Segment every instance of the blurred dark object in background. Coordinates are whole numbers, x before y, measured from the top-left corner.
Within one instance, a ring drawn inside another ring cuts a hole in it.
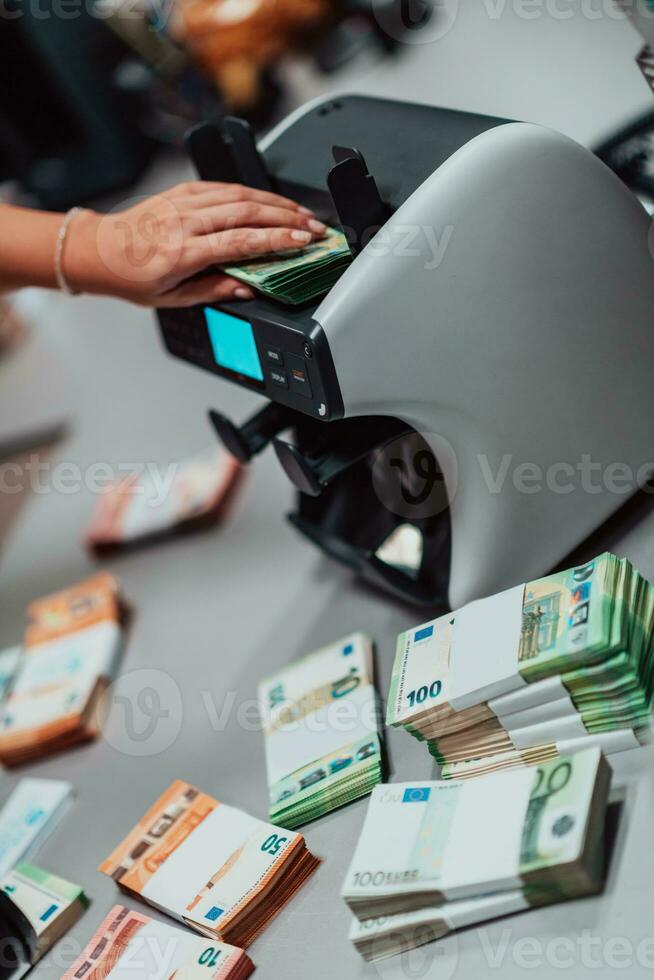
[[[13,12],[5,1],[0,37],[0,178],[16,180],[33,202],[47,209],[66,209],[74,204],[84,204],[114,189],[129,185],[140,175],[153,147],[139,130],[133,102],[113,85],[114,70],[125,54],[125,48],[101,21],[91,16],[82,4],[75,8],[75,19],[62,18],[57,0],[40,0],[38,11],[18,0],[9,0],[15,4]]]
[[[638,195],[654,201],[654,111],[650,111],[626,125],[594,149],[597,156],[619,176],[628,187]]]
[[[124,63],[117,78],[121,87],[133,94],[140,91],[143,107],[142,130],[160,141],[181,146],[185,129],[198,121],[217,121],[228,113],[244,117],[258,130],[285,114],[284,58],[301,56],[323,73],[336,71],[366,49],[386,53],[396,50],[406,32],[427,23],[433,12],[433,0],[141,0],[142,21],[135,21],[133,0],[111,0],[114,14],[107,22],[132,50],[133,57]]]
[[[301,55],[323,72],[334,72],[364,50],[388,53],[400,46],[403,33],[422,25],[432,16],[432,0],[135,0],[92,0],[74,6],[73,16],[67,16],[60,0],[39,0],[37,9],[21,0],[0,0],[0,180],[15,180],[29,202],[53,211],[90,203],[128,187],[138,179],[158,145],[181,146],[186,129],[200,121],[219,121],[225,114],[238,113],[260,130],[284,113],[284,57]]]

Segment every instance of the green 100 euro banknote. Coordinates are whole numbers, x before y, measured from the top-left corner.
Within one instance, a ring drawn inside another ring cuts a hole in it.
[[[362,633],[356,633],[292,663],[260,684],[258,692],[263,719],[270,800],[270,819],[275,824],[293,828],[369,792],[381,778],[381,749],[377,726],[379,721],[373,679],[372,641]]]
[[[352,257],[345,235],[333,228],[327,228],[325,237],[294,253],[273,255],[243,262],[237,265],[224,265],[222,271],[270,297],[286,304],[297,305],[316,298],[328,292],[352,261]]]
[[[367,815],[341,894],[358,919],[401,913],[459,899],[520,889],[529,906],[551,901],[553,895],[563,898],[592,893],[601,885],[603,862],[602,838],[611,772],[599,749],[591,749],[535,768],[512,770],[465,781],[418,782],[383,785],[374,788]]]

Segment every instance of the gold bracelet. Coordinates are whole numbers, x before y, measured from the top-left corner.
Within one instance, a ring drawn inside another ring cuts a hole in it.
[[[79,295],[79,290],[72,289],[66,279],[63,269],[63,261],[65,245],[69,228],[73,220],[83,209],[80,207],[74,207],[68,211],[63,220],[58,233],[55,250],[54,263],[54,269],[56,281],[59,288],[62,292],[72,296]]]

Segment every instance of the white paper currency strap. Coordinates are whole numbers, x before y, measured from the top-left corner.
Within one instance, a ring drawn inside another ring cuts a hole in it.
[[[442,906],[442,917],[451,930],[456,930],[498,917],[513,914],[526,910],[530,907],[521,889],[517,890],[452,902]]]
[[[489,701],[487,706],[500,718],[520,711],[529,710],[545,703],[569,696],[568,691],[558,674],[551,677],[532,683],[508,694],[500,696]]]
[[[547,721],[542,723],[523,727],[514,730],[509,733],[513,745],[518,749],[524,749],[555,743],[559,741],[586,737],[588,733],[581,717],[578,713],[576,715]]]
[[[516,712],[512,714],[497,717],[498,723],[508,732],[528,726],[537,725],[555,719],[578,717],[579,713],[570,696],[566,695],[558,699],[538,705],[531,709]]]
[[[449,702],[455,710],[459,711],[512,691],[526,684],[518,671],[518,658],[522,621],[524,584],[494,596],[471,603],[457,612],[453,626]]]
[[[611,732],[601,733],[588,733],[582,738],[565,739],[557,740],[556,745],[559,754],[564,755],[571,754],[595,746],[601,749],[606,755],[639,747],[640,743],[632,729],[624,729]]]
[[[447,901],[502,890],[521,889],[522,881],[519,874],[522,834],[534,778],[533,769],[523,769],[497,774],[492,777],[464,781],[462,796],[457,806],[456,816],[444,855],[442,875],[442,891]]]

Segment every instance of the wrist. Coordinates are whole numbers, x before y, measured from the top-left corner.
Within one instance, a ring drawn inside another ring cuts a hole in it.
[[[61,257],[61,271],[70,290],[74,292],[99,294],[110,291],[106,282],[107,270],[99,255],[97,244],[98,230],[102,216],[89,209],[84,209],[74,216],[68,227]]]

